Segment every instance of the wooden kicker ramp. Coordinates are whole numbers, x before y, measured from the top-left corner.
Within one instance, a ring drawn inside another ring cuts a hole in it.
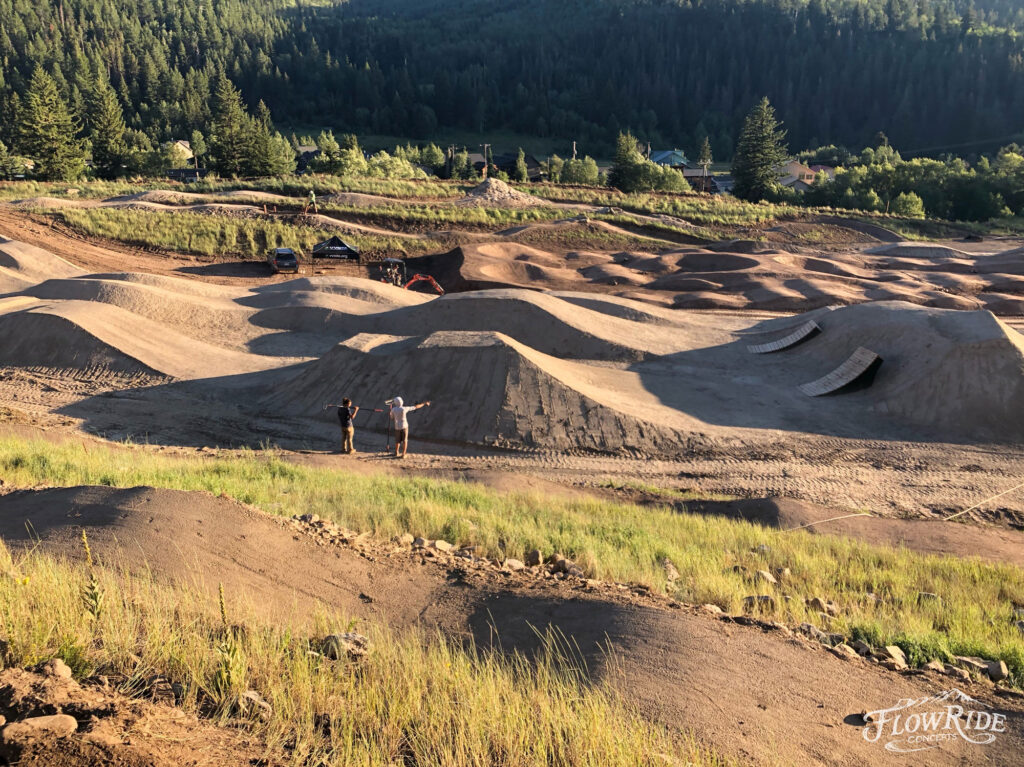
[[[859,382],[869,386],[882,362],[882,358],[874,352],[864,347],[858,347],[854,353],[844,362],[828,374],[816,380],[803,384],[798,387],[805,395],[816,397],[833,393]]]
[[[821,332],[821,328],[813,320],[805,323],[788,335],[775,341],[750,346],[746,347],[750,353],[759,354],[773,353],[790,348],[816,335]]]
[[[805,395],[816,397],[834,393],[858,383],[869,386],[882,362],[882,358],[874,352],[864,347],[858,347],[852,355],[834,370],[819,379],[803,384],[798,387]],[[811,320],[798,326],[787,335],[774,341],[748,346],[747,350],[754,354],[763,354],[774,353],[789,349],[821,333],[823,329],[815,322]]]

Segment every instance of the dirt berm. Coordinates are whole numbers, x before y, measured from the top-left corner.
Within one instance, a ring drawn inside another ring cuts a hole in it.
[[[81,559],[83,528],[101,562],[146,570],[158,579],[183,584],[198,578],[214,599],[220,581],[233,604],[247,597],[264,613],[310,619],[317,601],[362,619],[386,622],[399,629],[416,624],[475,639],[479,646],[530,654],[538,647],[537,630],[558,629],[587,665],[593,680],[612,682],[650,718],[694,733],[698,739],[748,764],[870,766],[894,765],[892,753],[862,737],[858,713],[894,705],[902,698],[922,698],[949,688],[949,678],[935,675],[902,676],[861,661],[840,660],[819,645],[700,614],[688,609],[668,609],[627,596],[611,599],[610,592],[539,582],[517,585],[518,581],[444,557],[421,564],[415,553],[383,546],[369,559],[355,547],[320,543],[265,515],[208,494],[137,488],[88,487],[11,493],[0,497],[0,534],[11,547],[29,547]],[[989,746],[973,746],[958,738],[924,754],[901,754],[899,765],[966,765],[984,757],[990,764],[1015,765],[1024,746],[1024,716],[1020,702],[992,695],[972,684],[968,692],[1007,714],[1007,732]]]

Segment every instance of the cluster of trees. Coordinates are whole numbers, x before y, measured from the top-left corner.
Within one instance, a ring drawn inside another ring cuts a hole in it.
[[[654,191],[679,193],[691,190],[681,171],[672,168],[658,165],[645,158],[642,154],[639,141],[629,132],[618,135],[614,163],[608,175],[609,184],[624,192],[639,192]]]
[[[984,221],[1013,215],[1024,216],[1024,149],[1014,144],[1002,148],[991,158],[983,157],[972,165],[960,158],[950,157],[941,160],[925,158],[903,159],[897,151],[883,141],[876,147],[869,147],[850,159],[837,173],[834,182],[820,177],[802,199],[803,203],[882,212],[921,218],[925,216],[965,221]]]
[[[0,177],[8,178],[31,171],[31,175],[42,180],[75,180],[83,174],[89,157],[94,174],[101,178],[115,178],[127,175],[159,172],[168,168],[185,167],[190,158],[181,145],[171,141],[155,146],[146,133],[128,127],[119,101],[109,81],[98,77],[89,82],[81,113],[73,110],[60,93],[56,80],[41,68],[35,70],[23,93],[13,93],[8,100],[6,142],[0,141]],[[260,101],[255,115],[248,114],[239,92],[224,75],[219,77],[214,93],[209,141],[197,129],[190,134],[191,153],[196,159],[207,155],[212,166],[226,175],[274,175],[292,172],[295,168],[295,155],[288,141],[274,129],[268,107]]]
[[[550,182],[571,185],[580,185],[593,186],[605,183],[606,179],[601,174],[596,162],[591,156],[586,155],[582,158],[571,158],[564,160],[557,155],[551,155],[546,164],[546,171]]]
[[[835,167],[834,180],[821,171],[809,190],[801,194],[779,186],[779,166],[789,158],[786,146],[786,133],[766,97],[757,105],[744,122],[733,163],[734,194],[748,200],[769,200],[888,213],[917,218],[928,216],[963,221],[984,221],[1013,215],[1024,216],[1024,149],[1015,144],[1004,146],[991,158],[983,156],[972,165],[961,158],[948,156],[943,159],[916,158],[905,161],[883,133],[877,135],[875,145],[855,154],[844,148],[830,145],[799,153],[796,158],[808,165],[820,164]]]
[[[788,117],[794,144],[813,147],[827,139],[862,147],[881,128],[898,144],[917,150],[1015,134],[1024,103],[1024,11],[1017,0],[539,0],[511,5],[484,0],[366,0],[351,3],[290,0],[63,0],[59,4],[0,0],[0,139],[10,148],[15,127],[8,118],[14,94],[24,94],[37,66],[44,66],[73,115],[85,116],[96,79],[107,80],[134,143],[141,131],[154,147],[210,126],[221,71],[243,92],[254,115],[261,100],[288,123],[331,125],[345,131],[429,138],[442,128],[561,137],[585,142],[592,152],[611,155],[617,134],[628,129],[657,143],[698,146],[706,136],[717,155],[731,157],[744,112],[763,93]]]
[[[8,101],[8,144],[0,139],[0,179],[26,175],[43,180],[73,181],[85,173],[88,159],[95,176],[106,179],[141,174],[158,174],[172,168],[204,165],[226,176],[276,176],[296,171],[299,142],[294,136],[289,140],[274,128],[269,108],[260,100],[253,115],[247,110],[239,90],[222,74],[215,82],[207,137],[199,130],[190,131],[188,151],[175,140],[154,146],[146,133],[128,128],[120,103],[108,80],[96,78],[89,85],[82,114],[76,114],[61,95],[54,77],[37,67],[23,94],[14,93]],[[444,166],[444,156],[434,144],[422,150],[407,145],[393,156],[383,151],[366,158],[354,135],[344,135],[340,144],[331,131],[322,131],[315,145],[320,150],[309,166],[316,172],[389,178],[414,178],[426,176],[413,162]]]

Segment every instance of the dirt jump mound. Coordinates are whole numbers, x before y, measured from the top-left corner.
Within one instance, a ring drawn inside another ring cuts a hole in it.
[[[46,279],[74,277],[84,272],[65,260],[38,247],[0,237],[0,293],[5,293],[18,291]]]
[[[884,418],[896,418],[922,426],[939,429],[944,435],[972,439],[993,439],[1012,442],[1024,439],[1024,337],[987,311],[970,312],[924,308],[902,302],[881,302],[847,307],[814,318],[824,331],[809,342],[772,356],[786,355],[794,366],[826,372],[839,366],[857,347],[867,347],[884,360],[870,388],[855,395],[863,400],[867,410]]]
[[[645,422],[594,400],[580,365],[537,352],[500,333],[438,331],[422,338],[363,334],[347,340],[319,360],[309,364],[263,403],[265,410],[286,412],[298,416],[334,419],[334,410],[323,410],[323,403],[333,402],[340,390],[365,407],[385,408],[384,400],[399,395],[409,403],[430,400],[438,405],[415,413],[416,436],[461,443],[590,450],[605,452],[616,451],[643,441],[666,450],[680,445],[680,435]],[[367,413],[366,428],[385,428],[386,414]]]

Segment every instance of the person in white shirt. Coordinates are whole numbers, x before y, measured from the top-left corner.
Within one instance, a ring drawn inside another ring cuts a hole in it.
[[[408,438],[408,426],[407,413],[431,405],[429,401],[419,403],[413,406],[405,406],[402,397],[395,397],[392,401],[390,413],[395,432],[395,458],[404,458],[407,452]]]

